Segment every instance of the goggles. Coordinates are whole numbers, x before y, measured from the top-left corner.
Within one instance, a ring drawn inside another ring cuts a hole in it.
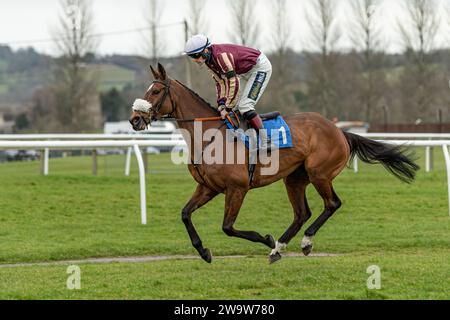
[[[202,52],[197,53],[189,54],[188,56],[193,59],[197,59],[201,57],[202,56]]]

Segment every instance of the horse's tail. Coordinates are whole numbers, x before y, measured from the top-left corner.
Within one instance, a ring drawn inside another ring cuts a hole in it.
[[[343,131],[344,134],[350,147],[350,159],[353,159],[356,154],[363,162],[372,164],[381,163],[385,168],[402,181],[410,183],[414,180],[416,172],[420,167],[413,161],[416,160],[413,152],[406,153],[406,151],[403,147],[379,142],[351,133]]]

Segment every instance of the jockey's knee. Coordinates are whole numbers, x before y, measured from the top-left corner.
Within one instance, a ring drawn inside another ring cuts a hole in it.
[[[248,104],[238,105],[238,109],[239,111],[243,116],[246,120],[248,120],[245,115],[248,114],[248,116],[252,112],[256,113],[255,110],[255,106],[254,104],[250,104],[246,103]]]

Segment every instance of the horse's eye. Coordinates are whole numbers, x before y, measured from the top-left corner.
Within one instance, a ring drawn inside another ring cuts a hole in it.
[[[151,93],[154,95],[156,95],[160,93],[160,90],[155,90]]]

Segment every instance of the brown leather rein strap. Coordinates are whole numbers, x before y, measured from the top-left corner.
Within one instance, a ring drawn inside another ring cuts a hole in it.
[[[224,120],[219,116],[215,116],[217,117],[208,117],[198,118],[182,119],[166,118],[181,122],[193,122],[197,121],[201,122],[212,121],[219,121]],[[240,125],[240,121],[238,115],[235,113],[237,112],[232,111],[237,122],[237,126],[233,121],[232,119],[228,114],[226,117],[229,122],[236,127],[239,127]]]
[[[173,119],[173,120],[181,122],[193,122],[197,121],[201,122],[212,121],[218,121],[223,119],[219,116],[216,117],[212,117],[200,118],[180,119]]]

